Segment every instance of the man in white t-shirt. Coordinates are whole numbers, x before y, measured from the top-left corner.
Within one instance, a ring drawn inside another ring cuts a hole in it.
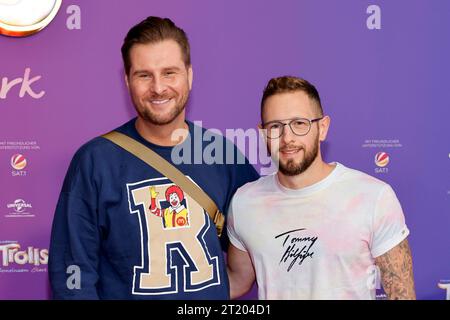
[[[232,298],[238,297],[249,291],[256,277],[259,299],[374,299],[377,281],[378,267],[381,274],[381,282],[389,299],[415,299],[411,252],[406,238],[409,233],[400,204],[392,188],[387,184],[362,172],[348,168],[339,163],[325,163],[321,157],[320,143],[326,139],[330,118],[323,113],[319,95],[315,87],[305,80],[294,77],[281,77],[270,80],[264,92],[261,104],[262,129],[266,136],[268,149],[272,157],[279,165],[278,172],[242,186],[233,197],[228,214],[228,233],[231,243],[228,254],[228,268]]]

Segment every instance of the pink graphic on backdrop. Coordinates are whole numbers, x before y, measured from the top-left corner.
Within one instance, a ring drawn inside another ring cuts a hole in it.
[[[16,154],[12,156],[11,161],[11,165],[13,169],[18,170],[22,170],[26,167],[27,163],[27,161],[25,157],[21,154]]]
[[[0,99],[7,99],[9,92],[16,86],[20,85],[19,97],[22,98],[27,94],[34,99],[39,99],[43,97],[45,93],[43,90],[37,93],[32,89],[32,84],[37,81],[41,79],[41,76],[36,76],[30,79],[31,68],[26,68],[24,74],[23,78],[20,77],[9,81],[7,77],[3,77],[1,82],[0,93]]]
[[[380,152],[376,154],[375,159],[375,164],[380,167],[384,167],[388,165],[390,159],[389,156],[386,152]]]

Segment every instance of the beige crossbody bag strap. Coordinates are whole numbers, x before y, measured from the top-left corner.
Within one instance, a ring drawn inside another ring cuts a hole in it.
[[[126,135],[116,131],[113,131],[101,136],[111,141],[138,158],[171,180],[177,185],[187,192],[189,195],[203,207],[213,221],[216,226],[218,236],[220,237],[223,229],[225,219],[223,214],[219,210],[214,201],[197,185],[189,179],[180,171],[170,163],[152,150],[134,139]]]

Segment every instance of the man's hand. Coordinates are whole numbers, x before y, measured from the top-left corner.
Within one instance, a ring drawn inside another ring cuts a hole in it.
[[[151,185],[150,190],[151,198],[154,199],[156,199],[159,193],[157,192],[156,191],[153,185],[152,187]]]
[[[234,246],[230,244],[227,255],[227,259],[228,267],[227,269],[230,282],[231,299],[237,298],[241,296],[250,290],[256,278],[254,268],[248,252],[243,251],[238,249]]]
[[[375,258],[376,265],[380,268],[382,284],[389,300],[412,300],[416,299],[414,283],[411,253],[407,239],[405,239],[399,244],[381,256]]]

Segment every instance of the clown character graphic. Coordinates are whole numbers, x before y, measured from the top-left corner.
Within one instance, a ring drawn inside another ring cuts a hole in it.
[[[154,187],[150,187],[151,202],[150,209],[151,213],[157,216],[162,218],[164,228],[169,229],[167,228],[189,227],[188,211],[184,204],[182,204],[184,198],[184,194],[181,188],[176,185],[172,185],[166,189],[165,194],[165,198],[169,205],[169,206],[162,210],[157,204],[157,197],[159,193],[156,191]]]

